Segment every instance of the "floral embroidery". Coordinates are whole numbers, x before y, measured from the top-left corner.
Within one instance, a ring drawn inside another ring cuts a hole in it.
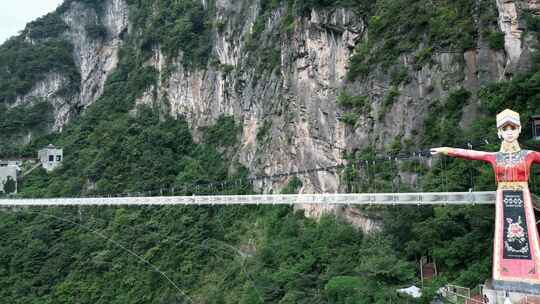
[[[507,250],[511,252],[522,253],[528,253],[528,246],[524,246],[527,241],[525,235],[525,231],[522,225],[522,220],[520,215],[515,223],[512,218],[505,218],[509,225],[507,229],[506,234],[505,246]]]

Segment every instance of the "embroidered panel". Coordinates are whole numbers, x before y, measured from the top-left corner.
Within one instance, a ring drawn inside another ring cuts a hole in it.
[[[514,166],[524,161],[527,155],[528,151],[526,150],[520,150],[519,152],[515,153],[507,153],[497,152],[496,155],[496,162],[498,166]]]
[[[504,190],[502,195],[503,203],[503,217],[504,221],[503,240],[504,247],[503,252],[503,258],[508,259],[531,259],[530,247],[528,237],[528,233],[525,213],[523,192],[521,191]]]

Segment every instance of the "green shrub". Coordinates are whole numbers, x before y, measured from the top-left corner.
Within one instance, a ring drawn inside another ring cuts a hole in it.
[[[356,302],[360,296],[360,291],[362,287],[366,285],[365,281],[358,277],[348,276],[337,276],[339,277],[334,277],[328,281],[324,288],[326,294],[330,302],[330,303],[343,304]]]
[[[27,36],[33,39],[58,38],[61,37],[59,36],[69,28],[62,19],[57,13],[50,13],[29,23],[24,30],[22,34],[23,36]]]
[[[505,35],[504,33],[500,32],[490,32],[487,38],[488,40],[488,44],[490,48],[496,50],[500,50],[504,49]]]
[[[260,52],[261,56],[263,56],[259,59],[261,60],[261,64],[258,69],[262,70],[273,71],[277,73],[280,71],[281,63],[281,49],[277,48],[272,48],[270,49],[265,49]]]
[[[223,33],[223,30],[224,32],[226,26],[226,22],[224,21],[216,21],[215,25],[214,26],[217,30],[219,33]]]
[[[398,89],[394,86],[392,86],[387,93],[383,101],[383,105],[386,109],[387,108],[392,105],[400,94]]]
[[[410,80],[409,72],[407,67],[402,65],[392,69],[390,75],[390,80],[391,85],[396,86],[397,86],[403,83],[407,84]]]
[[[234,65],[226,64],[221,64],[220,63],[219,68],[224,74],[230,74],[234,69],[235,68]]]
[[[3,192],[6,194],[11,194],[15,192],[17,187],[16,182],[11,176],[8,176],[6,181],[4,182],[3,187]]]
[[[64,39],[52,37],[46,40],[40,40],[33,43],[25,41],[24,36],[18,36],[10,39],[0,46],[0,66],[5,67],[0,70],[0,103],[10,103],[14,102],[16,97],[23,95],[29,91],[36,83],[44,79],[48,73],[57,73],[66,77],[73,88],[73,90],[77,90],[80,82],[80,74],[74,62],[72,52],[74,47]],[[38,37],[43,37],[47,34],[56,35],[56,27],[51,32],[48,30],[41,30]],[[31,31],[37,30],[38,26],[34,26]]]
[[[340,120],[344,123],[351,126],[355,126],[358,119],[358,115],[356,113],[348,112],[349,113],[344,113]]]
[[[21,136],[26,136],[30,133],[35,137],[43,136],[52,126],[54,122],[53,109],[52,105],[47,100],[34,100],[33,104],[20,105],[9,109],[5,104],[0,103],[0,156],[18,155],[20,152],[17,144]]]
[[[85,28],[87,35],[92,39],[101,39],[105,38],[107,34],[107,30],[105,26],[101,24],[89,24],[85,26]]]
[[[265,140],[269,134],[270,130],[271,130],[272,124],[271,120],[267,120],[264,120],[263,124],[259,126],[258,125],[257,131],[256,138],[258,142],[261,142]]]
[[[367,96],[354,96],[350,95],[344,91],[342,91],[338,97],[337,100],[338,105],[343,106],[341,107],[358,108],[362,108],[366,106],[368,104],[369,100]]]
[[[286,186],[281,190],[281,194],[297,194],[299,190],[302,186],[303,184],[301,180],[297,177],[296,176],[292,178],[291,178]]]
[[[428,48],[424,48],[418,52],[415,56],[415,60],[417,67],[420,67],[425,64],[431,62],[431,60],[433,53],[433,47],[426,47]]]
[[[369,65],[365,64],[359,56],[355,55],[353,55],[349,60],[349,66],[347,76],[347,78],[350,82],[354,80],[358,77],[367,75],[369,73],[370,69]]]
[[[525,21],[527,30],[535,32],[540,32],[540,18],[529,11],[525,11],[523,15],[523,17]]]
[[[238,135],[241,130],[241,125],[237,124],[232,116],[221,115],[213,125],[208,127],[202,128],[205,134],[204,141],[205,143],[219,146],[224,147],[229,146],[233,146],[237,143]]]
[[[204,9],[200,1],[193,0],[181,1],[170,0],[160,1],[156,4],[148,1],[141,1],[129,0],[130,8],[130,18],[133,26],[142,30],[141,47],[147,51],[150,51],[154,45],[159,44],[164,54],[170,58],[174,58],[178,56],[180,51],[182,51],[183,57],[183,64],[187,67],[201,67],[207,64],[212,49],[211,40],[211,35],[212,23],[209,18],[212,11]]]
[[[454,145],[460,140],[460,128],[455,128],[458,126],[462,116],[462,110],[469,100],[471,96],[470,92],[462,88],[450,93],[448,97],[444,103],[433,103],[430,107],[429,114],[425,120],[425,128],[426,132],[422,138],[424,142],[434,144]]]
[[[425,45],[424,49],[417,55],[417,63],[421,65],[429,62],[434,48],[462,51],[474,47],[476,31],[472,13],[474,4],[466,0],[434,2],[427,2],[419,0],[404,0],[400,1],[380,0],[373,3],[372,13],[368,19],[368,39],[358,45],[354,55],[350,59],[348,77],[350,81],[360,76],[364,76],[374,67],[381,65],[384,69],[396,64],[398,59],[401,54],[414,52],[421,45]],[[359,45],[362,50],[358,49]]]

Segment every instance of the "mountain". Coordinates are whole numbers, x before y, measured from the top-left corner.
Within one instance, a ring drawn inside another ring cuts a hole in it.
[[[23,32],[0,46],[0,154],[7,156],[34,156],[38,148],[52,143],[65,149],[63,167],[51,173],[33,171],[18,189],[23,197],[133,194],[174,189],[176,194],[290,193],[357,192],[402,190],[467,191],[473,180],[475,189],[493,189],[493,177],[486,167],[457,160],[436,163],[408,159],[394,163],[375,163],[378,155],[393,156],[439,145],[460,146],[473,142],[477,149],[497,149],[494,115],[507,106],[522,113],[524,145],[539,147],[531,138],[530,116],[538,113],[538,42],[540,5],[536,1],[304,0],[180,0],[66,0],[56,11],[28,24]],[[122,208],[5,212],[0,231],[6,237],[0,253],[1,295],[15,303],[27,303],[42,298],[45,303],[124,303],[188,303],[181,289],[198,303],[280,303],[325,302],[386,303],[394,298],[392,287],[414,281],[414,264],[423,254],[435,257],[448,280],[471,286],[489,276],[492,209],[484,207],[428,208],[325,208],[304,206],[299,214],[290,208],[158,208],[151,210]],[[249,185],[236,182],[249,176],[272,175],[345,163],[347,169],[262,180]],[[119,244],[172,273],[171,281],[149,268]],[[365,237],[342,219],[365,230],[376,223],[382,231]],[[373,165],[367,171],[356,166],[363,162]],[[221,187],[202,187],[211,182],[223,183]],[[330,211],[342,217],[322,215]]]

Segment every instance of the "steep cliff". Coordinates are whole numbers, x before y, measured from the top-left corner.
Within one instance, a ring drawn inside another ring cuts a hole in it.
[[[127,31],[128,10],[126,1],[105,1],[99,6],[93,6],[88,2],[66,1],[57,11],[41,18],[27,26],[20,36],[14,37],[3,46],[4,52],[14,43],[19,49],[25,49],[25,54],[14,56],[19,65],[26,65],[30,67],[28,72],[33,73],[31,87],[17,88],[17,93],[23,93],[12,96],[7,95],[2,102],[12,108],[32,104],[35,100],[46,101],[51,104],[54,112],[54,122],[48,126],[48,132],[59,131],[72,118],[77,115],[87,106],[95,101],[102,93],[105,82],[109,74],[116,66],[118,58],[118,52],[122,42],[121,35]],[[29,56],[35,57],[39,60],[46,61],[44,57],[50,56],[52,62],[64,60],[65,68],[58,70],[53,66],[36,68],[35,62],[24,62]],[[41,53],[40,49],[53,41],[60,41],[64,47],[64,52],[69,52],[69,58],[62,58],[53,50],[49,53]],[[9,77],[19,73],[17,69],[24,69],[16,66],[14,71],[10,71],[2,78],[9,82]],[[6,65],[10,57],[5,55]]]
[[[127,44],[138,51],[128,56],[141,57],[145,67],[156,74],[156,81],[136,97],[136,103],[159,107],[164,114],[186,118],[196,139],[200,137],[199,129],[213,124],[222,115],[230,115],[242,125],[241,138],[233,158],[248,168],[252,175],[272,174],[343,163],[352,152],[371,147],[381,151],[393,146],[420,146],[427,119],[434,106],[444,106],[446,100],[453,91],[464,90],[472,94],[463,105],[462,126],[467,127],[479,114],[479,106],[475,93],[490,82],[506,79],[530,67],[536,44],[535,36],[525,31],[527,18],[533,18],[539,12],[536,1],[462,1],[423,5],[413,1],[342,2],[317,4],[300,1],[189,1],[168,12],[164,10],[168,3],[131,2],[123,0],[98,1],[67,1],[53,14],[60,17],[65,26],[58,36],[69,43],[78,77],[68,77],[57,71],[45,72],[32,87],[12,100],[3,100],[11,107],[27,104],[38,98],[48,100],[53,106],[55,119],[49,131],[60,131],[66,123],[101,96],[107,79],[116,68],[122,46]],[[339,173],[318,172],[303,176],[300,192],[332,192],[345,190]],[[289,181],[286,177],[256,185],[266,192],[277,191]],[[22,36],[27,43],[38,45],[49,38],[33,39],[30,24]],[[362,103],[354,105],[349,100],[355,96]],[[307,213],[320,214],[321,210],[315,209]],[[65,92],[70,85],[76,89]]]
[[[308,8],[297,15],[285,3],[271,7],[258,1],[218,1],[202,4],[213,12],[208,21],[216,25],[211,36],[211,60],[205,65],[194,68],[184,66],[181,53],[178,57],[164,55],[159,42],[153,44],[147,64],[160,71],[160,81],[139,99],[140,103],[165,102],[171,115],[186,117],[195,132],[200,127],[210,124],[223,114],[233,115],[244,125],[242,144],[237,157],[255,173],[274,173],[343,162],[341,149],[352,150],[359,147],[375,144],[381,149],[396,137],[411,138],[413,130],[421,130],[425,112],[431,101],[444,98],[451,91],[462,87],[474,92],[483,84],[512,75],[514,70],[530,66],[531,39],[522,33],[521,12],[536,12],[536,2],[512,1],[497,1],[499,29],[504,33],[504,49],[491,49],[481,34],[464,53],[458,49],[433,49],[429,64],[419,66],[415,61],[418,53],[430,45],[423,45],[399,55],[399,59],[390,66],[373,69],[361,80],[346,80],[349,58],[355,51],[355,47],[367,41],[375,41],[364,19],[351,8]],[[59,130],[72,115],[93,102],[101,95],[106,78],[116,66],[119,49],[128,30],[129,5],[123,0],[107,0],[94,5],[89,2],[67,1],[58,11],[67,28],[62,35],[72,44],[74,62],[80,74],[79,90],[75,97],[54,96],[68,80],[59,73],[48,73],[25,94],[17,96],[12,105],[27,103],[34,97],[51,98],[56,114],[53,130]],[[370,107],[352,128],[339,120],[345,111],[335,102],[341,91],[367,96]],[[336,191],[339,183],[334,175],[323,173],[306,178],[305,191]],[[389,107],[385,106],[383,99],[394,85],[388,71],[398,66],[407,80],[394,87],[398,95]],[[478,21],[475,30],[479,33],[485,30]],[[31,41],[28,27],[25,39]],[[131,29],[134,34],[144,29]],[[484,2],[488,6],[495,3]]]

